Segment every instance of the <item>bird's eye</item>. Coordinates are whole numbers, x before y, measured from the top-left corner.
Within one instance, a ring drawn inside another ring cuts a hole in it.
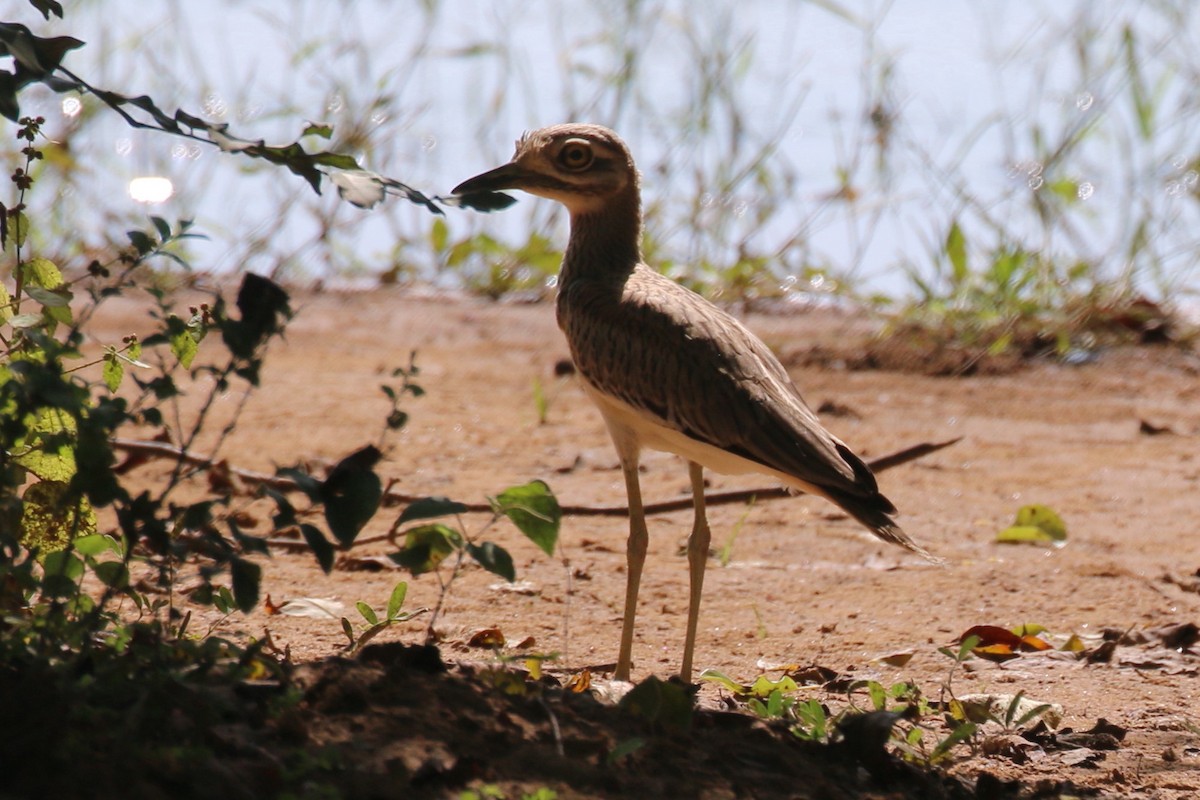
[[[579,139],[567,141],[558,154],[557,160],[559,165],[565,169],[572,171],[581,171],[590,167],[594,159],[593,149],[589,142]]]

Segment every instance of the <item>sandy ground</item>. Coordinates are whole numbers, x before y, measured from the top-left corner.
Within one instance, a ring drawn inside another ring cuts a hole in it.
[[[901,510],[905,530],[948,563],[935,567],[874,539],[823,500],[801,497],[711,508],[714,548],[706,586],[695,662],[746,682],[778,666],[816,664],[853,678],[914,682],[935,699],[953,664],[939,651],[973,626],[1037,623],[1056,647],[1075,634],[1092,650],[1106,630],[1126,634],[1108,660],[1090,663],[1065,653],[1026,654],[1000,664],[973,658],[952,677],[954,693],[1016,694],[1063,706],[1062,728],[1089,729],[1101,718],[1129,730],[1120,748],[1079,761],[1052,751],[1021,765],[1004,755],[967,754],[953,769],[1029,779],[1063,778],[1119,796],[1181,798],[1200,794],[1200,655],[1168,646],[1150,630],[1200,619],[1200,560],[1197,441],[1200,360],[1174,350],[1109,351],[1082,367],[1040,363],[1003,376],[948,379],[909,374],[798,368],[792,374],[811,405],[837,404],[823,421],[867,459],[923,442],[963,437],[955,446],[880,475],[881,488]],[[381,471],[402,492],[477,502],[514,484],[543,478],[564,504],[622,505],[624,486],[602,423],[575,377],[556,377],[554,366],[568,356],[550,304],[501,304],[451,297],[415,297],[395,292],[299,294],[292,299],[299,316],[269,354],[260,389],[249,400],[221,455],[239,468],[269,472],[284,464],[330,462],[380,437],[388,404],[379,388],[415,349],[425,397],[403,402],[412,419],[400,434],[387,437]],[[451,587],[437,626],[445,659],[487,660],[465,643],[479,628],[498,627],[511,644],[533,637],[532,650],[559,653],[555,667],[573,671],[614,661],[621,622],[626,522],[622,517],[568,516],[562,524],[560,557],[547,558],[504,521],[484,534],[512,552],[519,580],[515,588],[478,568],[468,568]],[[686,561],[681,548],[690,529],[691,512],[655,516],[634,646],[635,680],[678,669],[686,611]],[[339,601],[353,618],[356,600],[382,607],[402,572],[337,569],[324,576],[308,553],[277,552],[265,566],[264,589],[276,604],[303,597]],[[796,364],[812,346],[849,347],[864,334],[864,324],[836,311],[747,316],[749,326]],[[221,623],[225,630],[270,634],[299,661],[329,657],[346,641],[336,620],[273,616],[262,610]],[[1063,516],[1070,534],[1064,547],[997,545],[995,536],[1025,503],[1045,503]],[[674,456],[648,452],[641,477],[647,501],[687,496],[687,468]],[[117,300],[96,321],[96,338],[148,332],[151,323],[133,301]],[[408,609],[436,605],[440,582],[429,574],[409,581]],[[379,641],[421,642],[427,615],[385,632]],[[755,478],[709,475],[711,491],[771,485]],[[385,509],[362,533],[363,540],[385,534],[399,510]],[[232,392],[215,406],[217,423],[233,412],[242,397]],[[395,549],[379,540],[354,548],[354,556],[385,554]],[[546,420],[539,424],[535,382],[549,399]],[[184,400],[184,418],[205,389],[201,380]],[[879,657],[912,652],[911,661],[894,668]],[[245,499],[250,515],[267,519],[267,504]],[[463,520],[472,535],[488,521],[478,513]],[[220,623],[214,611],[196,608],[197,622]],[[701,700],[719,704],[721,691],[706,684]],[[137,479],[153,481],[160,466],[140,468]],[[211,437],[194,448],[207,455]]]

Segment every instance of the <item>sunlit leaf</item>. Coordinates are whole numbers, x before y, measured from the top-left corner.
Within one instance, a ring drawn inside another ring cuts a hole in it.
[[[1084,651],[1086,648],[1084,643],[1080,637],[1076,634],[1072,634],[1060,649],[1063,651],[1077,653]]]
[[[43,480],[27,487],[22,495],[21,540],[25,546],[38,549],[44,554],[62,550],[76,537],[95,535],[97,524],[96,515],[86,497],[72,495],[68,482]]]
[[[355,605],[360,614],[367,623],[371,625],[377,625],[379,621],[378,617],[372,608],[366,603],[362,601],[358,601]]]
[[[997,542],[1036,542],[1063,543],[1068,538],[1065,524],[1059,515],[1046,505],[1024,505],[1017,513],[1015,524],[997,533]]]
[[[497,512],[506,516],[533,542],[549,555],[553,555],[556,546],[562,514],[557,500],[545,482],[538,480],[526,484],[510,488],[496,496],[492,503]]]
[[[37,287],[48,290],[54,290],[59,288],[65,283],[60,270],[52,261],[44,258],[33,258],[22,267],[22,272],[29,287]]]
[[[99,534],[93,534],[77,538],[74,543],[74,549],[81,555],[89,557],[95,557],[107,552],[111,552],[119,555],[121,550],[120,546],[111,536]]]
[[[13,462],[23,467],[45,481],[68,482],[75,475],[77,469],[75,452],[77,424],[74,418],[59,409],[47,408],[25,418],[26,436],[10,448]]]
[[[720,671],[713,669],[706,669],[697,677],[701,681],[706,681],[716,683],[734,694],[743,695],[749,693],[749,687],[736,681]]]
[[[448,226],[443,218],[435,218],[431,226],[430,235],[430,242],[433,250],[437,253],[443,252],[447,246],[449,234]]]
[[[408,529],[405,534],[405,544],[402,550],[390,556],[395,562],[407,569],[414,575],[420,575],[437,569],[441,562],[461,545],[462,537],[458,532],[440,523],[432,523]]]
[[[309,123],[301,132],[301,136],[316,136],[327,140],[331,138],[333,134],[333,126],[326,124]]]
[[[957,221],[955,221],[948,232],[945,244],[945,251],[951,265],[954,282],[960,284],[965,281],[968,274],[967,251],[965,236]]]
[[[104,358],[102,366],[102,379],[110,392],[115,392],[119,389],[124,373],[124,364],[114,355],[109,355]]]
[[[791,693],[796,692],[799,688],[795,680],[786,675],[777,680],[773,680],[765,675],[759,675],[749,687],[749,694],[760,697],[767,697],[774,692]]]
[[[402,581],[396,584],[389,598],[386,611],[387,619],[392,620],[397,618],[403,606],[406,596],[408,586],[406,582]]]
[[[1,326],[13,317],[12,299],[5,285],[0,281],[0,324]],[[4,211],[0,208],[0,215]]]
[[[1043,529],[1033,526],[1014,525],[1000,531],[995,538],[998,543],[1054,543],[1056,539]]]

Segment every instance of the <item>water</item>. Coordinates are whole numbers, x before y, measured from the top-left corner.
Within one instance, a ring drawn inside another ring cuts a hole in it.
[[[1112,281],[1130,272],[1147,292],[1195,290],[1198,223],[1193,161],[1200,152],[1195,115],[1195,16],[1182,1],[1174,19],[1149,2],[902,0],[894,2],[742,2],[732,11],[722,3],[450,0],[429,3],[214,0],[201,3],[107,0],[76,5],[62,23],[44,24],[32,9],[9,15],[44,36],[64,32],[89,42],[65,64],[91,82],[227,123],[241,136],[291,142],[307,120],[331,123],[366,166],[434,195],[509,158],[512,141],[525,129],[575,118],[610,123],[629,141],[645,176],[646,205],[660,214],[650,232],[681,276],[708,262],[717,271],[744,250],[768,256],[763,270],[777,285],[826,290],[849,281],[862,293],[912,294],[913,279],[938,280],[937,252],[953,219],[962,222],[977,269],[986,264],[986,250],[1013,239],[1058,259],[1094,261]],[[114,115],[94,110],[96,100],[31,91],[22,96],[26,111],[45,115],[51,136],[68,141],[83,170],[45,199],[70,218],[73,234],[93,243],[146,213],[193,218],[213,238],[191,250],[195,266],[217,273],[243,269],[354,280],[400,266],[402,273],[453,286],[459,276],[439,269],[428,244],[429,213],[400,201],[366,213],[312,193],[302,181],[277,169],[244,172],[250,164],[205,145],[129,129]],[[450,209],[451,241],[483,230],[517,244],[534,228],[563,243],[565,224],[551,203],[523,198],[520,207],[487,217]],[[1141,79],[1159,99],[1151,141],[1141,139],[1121,44],[1126,26],[1137,35]],[[165,175],[176,189],[167,201],[143,207],[126,198],[131,179]],[[1054,143],[1079,130],[1095,130],[1069,161],[1042,174]],[[1068,214],[1049,220],[1038,214],[1035,192],[1052,206],[1074,186]],[[627,55],[632,78],[610,79]],[[1081,25],[1094,29],[1082,51],[1077,37]],[[725,185],[741,169],[752,176]]]

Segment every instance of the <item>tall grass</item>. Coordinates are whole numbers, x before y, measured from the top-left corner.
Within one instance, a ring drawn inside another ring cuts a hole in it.
[[[258,137],[291,136],[304,118],[333,123],[336,149],[357,153],[368,166],[434,193],[509,156],[509,142],[523,129],[571,118],[611,124],[631,142],[645,177],[647,254],[665,271],[711,295],[733,300],[835,294],[906,310],[905,318],[978,335],[993,346],[1020,320],[1054,327],[1089,307],[1108,307],[1141,295],[1166,302],[1195,294],[1200,221],[1197,12],[1186,0],[1127,3],[1080,0],[1045,9],[1032,29],[1014,29],[1001,9],[967,10],[955,31],[971,42],[920,40],[923,50],[899,50],[895,30],[911,18],[930,19],[947,10],[932,2],[811,2],[696,5],[675,0],[543,0],[519,5],[480,3],[222,3],[218,15],[175,0],[148,24],[138,2],[82,4],[59,27],[90,42],[72,63],[110,85],[204,111]],[[47,113],[56,147],[41,179],[57,182],[59,224],[81,233],[84,249],[104,247],[145,210],[120,199],[123,182],[136,173],[171,174],[179,194],[160,213],[194,216],[218,243],[198,260],[216,271],[247,268],[281,277],[429,283],[498,295],[520,290],[545,291],[554,271],[566,224],[555,204],[530,202],[497,217],[455,213],[441,222],[414,208],[395,206],[368,214],[307,193],[270,171],[235,174],[231,160],[130,133],[85,99],[76,117]],[[985,49],[984,68],[928,94],[921,65],[961,45]],[[61,98],[46,95],[31,112],[56,112]],[[74,153],[112,152],[100,163],[77,161]]]

